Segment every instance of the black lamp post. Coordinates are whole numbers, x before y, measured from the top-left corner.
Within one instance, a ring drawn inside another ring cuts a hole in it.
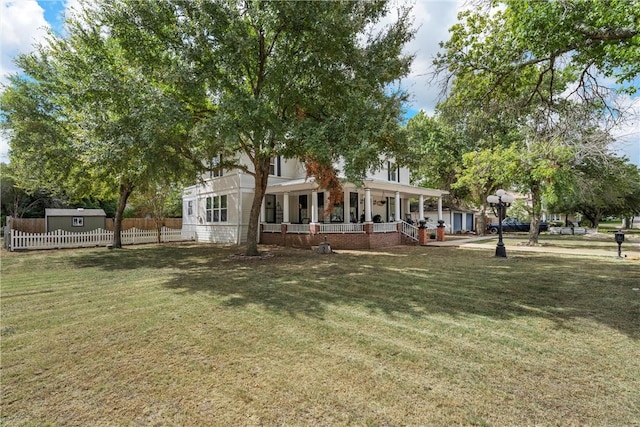
[[[622,258],[621,253],[621,245],[624,241],[625,236],[623,232],[620,230],[618,230],[615,234],[615,240],[618,245],[618,258]]]
[[[504,213],[506,208],[509,207],[514,200],[514,197],[508,194],[504,190],[501,189],[497,190],[495,195],[491,195],[487,197],[487,201],[489,202],[490,206],[498,208],[498,224],[499,239],[496,248],[495,257],[507,257],[506,253],[506,249],[503,242],[502,222],[504,218]]]

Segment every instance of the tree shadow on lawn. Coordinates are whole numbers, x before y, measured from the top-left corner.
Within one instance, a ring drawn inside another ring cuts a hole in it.
[[[640,264],[632,262],[613,261],[606,259],[552,256],[536,254],[517,255],[506,259],[497,259],[483,251],[466,251],[448,248],[397,247],[382,251],[345,251],[330,255],[320,255],[308,250],[269,248],[274,257],[257,260],[230,259],[231,254],[243,252],[239,247],[191,246],[161,246],[118,252],[113,254],[81,257],[77,260],[80,267],[98,266],[107,270],[153,268],[163,271],[162,285],[183,292],[212,294],[228,307],[257,305],[276,312],[321,318],[332,305],[359,306],[391,316],[410,316],[419,317],[441,313],[457,316],[467,315],[506,319],[524,316],[542,317],[551,320],[560,328],[568,327],[571,320],[578,318],[590,319],[616,329],[634,339],[640,338],[640,291],[633,291],[640,281]]]

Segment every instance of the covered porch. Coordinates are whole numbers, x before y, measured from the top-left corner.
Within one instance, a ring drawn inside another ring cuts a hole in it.
[[[448,194],[444,191],[377,180],[365,180],[362,185],[357,187],[350,183],[343,184],[343,200],[337,203],[330,200],[329,192],[319,187],[313,178],[270,185],[267,189],[261,212],[261,243],[287,246],[308,247],[327,241],[336,249],[351,249],[374,248],[404,244],[416,244],[419,240],[418,222],[424,219],[425,200],[437,199],[438,213],[438,220],[442,220],[442,196]],[[437,222],[426,223],[426,235],[436,234]]]

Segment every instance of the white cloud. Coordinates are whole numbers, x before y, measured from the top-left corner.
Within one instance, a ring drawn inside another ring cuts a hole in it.
[[[428,112],[433,112],[439,96],[440,90],[436,81],[432,81],[432,62],[440,48],[439,43],[445,41],[449,38],[448,30],[456,22],[458,13],[464,6],[465,2],[461,1],[435,0],[431,1],[416,1],[413,7],[413,14],[415,25],[418,29],[416,36],[407,46],[406,51],[415,55],[410,75],[403,81],[403,85],[413,96],[411,108],[418,110],[422,109]]]
[[[47,29],[49,25],[44,17],[44,11],[40,5],[34,0],[0,0],[1,13],[0,14],[0,25],[2,29],[0,32],[0,45],[2,45],[0,71],[0,77],[4,83],[8,75],[17,71],[15,66],[13,60],[18,54],[31,52],[36,44],[44,39]]]
[[[13,61],[18,54],[31,52],[36,44],[44,39],[49,25],[44,17],[44,9],[34,0],[0,0],[0,83],[6,83],[9,75],[18,71]],[[0,135],[0,162],[8,162],[8,142],[4,135]]]

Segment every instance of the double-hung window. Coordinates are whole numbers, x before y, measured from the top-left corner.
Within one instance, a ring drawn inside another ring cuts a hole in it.
[[[218,155],[213,158],[210,163],[210,178],[219,177],[223,175],[223,169],[219,168],[219,166],[221,162],[221,155]]]
[[[392,162],[388,162],[388,181],[396,182],[400,182],[400,179],[399,168],[396,164]]]
[[[271,157],[270,164],[269,174],[273,176],[281,176],[281,157],[277,156],[272,158]]]
[[[206,222],[227,222],[227,195],[221,195],[219,196],[211,196],[206,198],[206,207],[205,211],[206,215]]]

